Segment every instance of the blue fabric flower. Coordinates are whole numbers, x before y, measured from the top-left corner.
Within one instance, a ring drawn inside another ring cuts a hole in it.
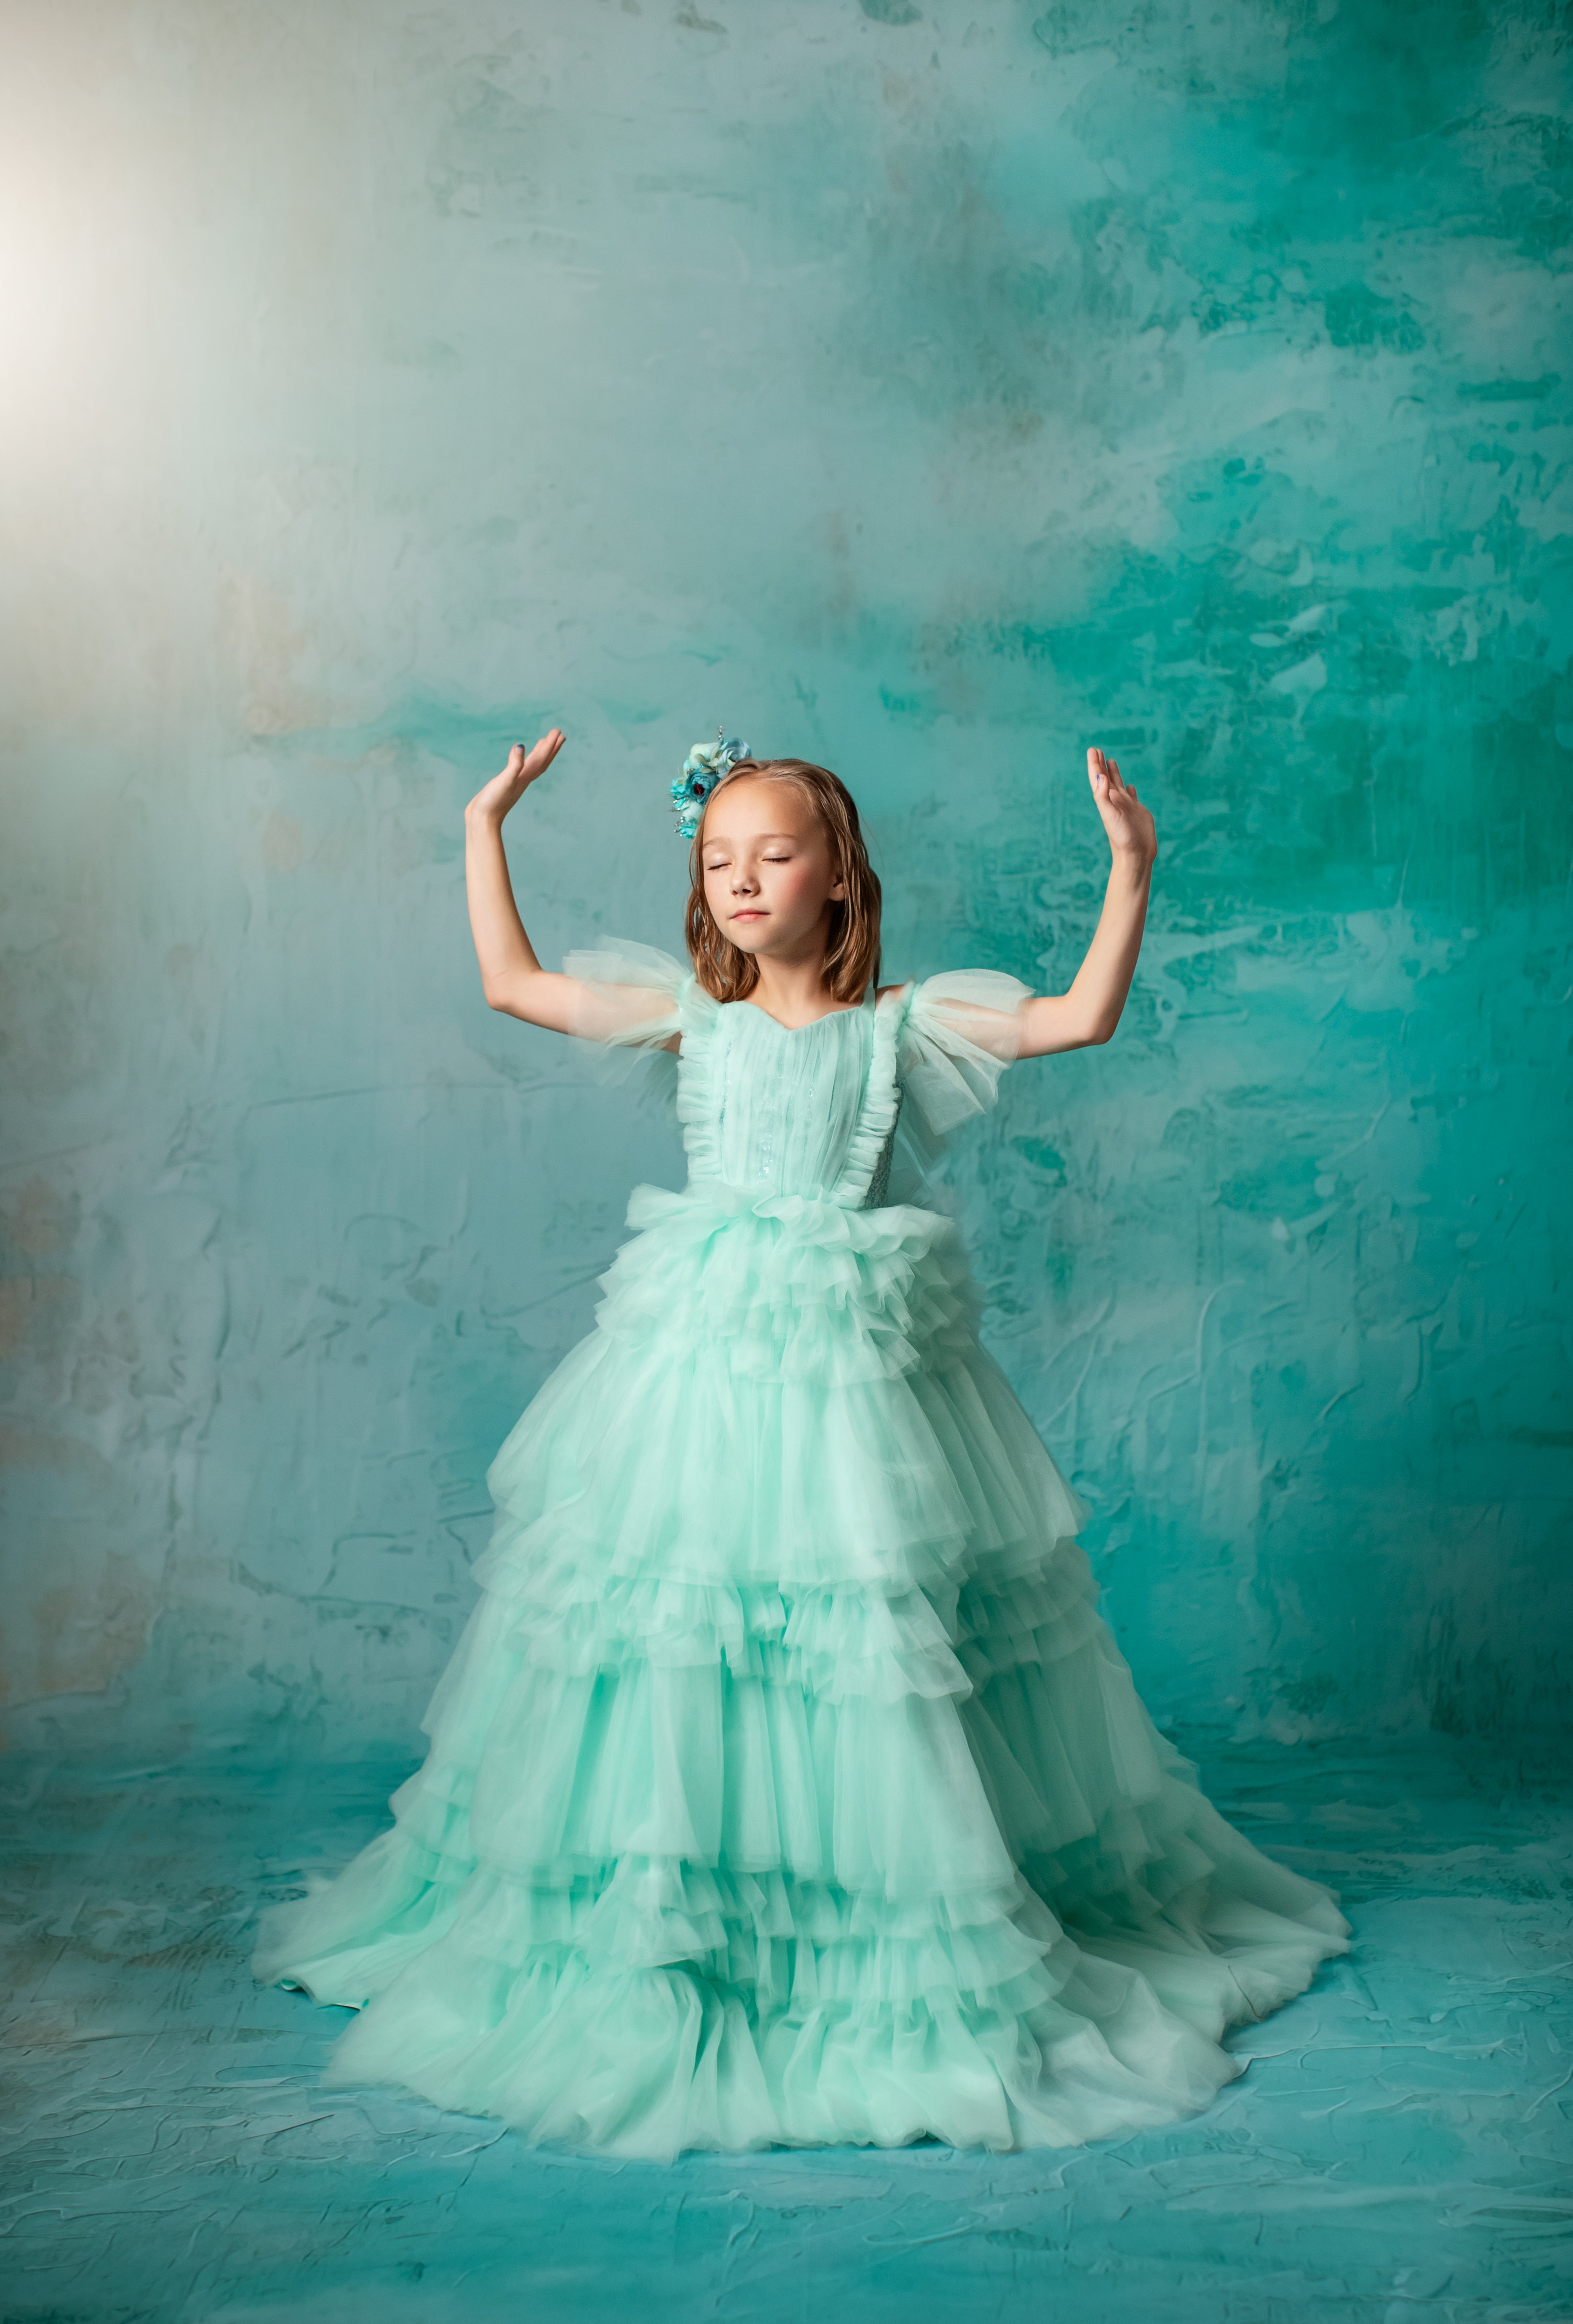
[[[749,744],[738,738],[722,738],[718,728],[717,743],[694,745],[685,760],[681,775],[671,783],[671,797],[677,809],[676,830],[685,838],[692,839],[696,833],[706,799],[722,779],[738,761],[753,756]]]

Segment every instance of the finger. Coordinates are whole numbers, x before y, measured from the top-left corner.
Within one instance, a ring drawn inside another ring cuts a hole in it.
[[[549,765],[565,738],[559,730],[553,729],[549,733],[539,738],[525,757],[523,763],[534,774],[539,774]]]

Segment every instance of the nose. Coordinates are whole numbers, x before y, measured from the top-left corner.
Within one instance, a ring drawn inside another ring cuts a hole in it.
[[[752,891],[757,883],[746,866],[740,863],[734,867],[731,882],[731,892],[735,895]]]

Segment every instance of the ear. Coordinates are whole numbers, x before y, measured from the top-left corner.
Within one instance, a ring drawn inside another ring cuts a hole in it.
[[[847,890],[844,878],[838,878],[828,891],[829,900],[846,901]]]

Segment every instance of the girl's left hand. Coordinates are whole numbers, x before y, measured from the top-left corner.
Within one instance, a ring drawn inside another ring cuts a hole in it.
[[[1157,844],[1154,816],[1139,801],[1135,788],[1123,782],[1117,763],[1095,746],[1088,751],[1088,772],[1095,800],[1116,859],[1126,857],[1148,865],[1156,858]]]

